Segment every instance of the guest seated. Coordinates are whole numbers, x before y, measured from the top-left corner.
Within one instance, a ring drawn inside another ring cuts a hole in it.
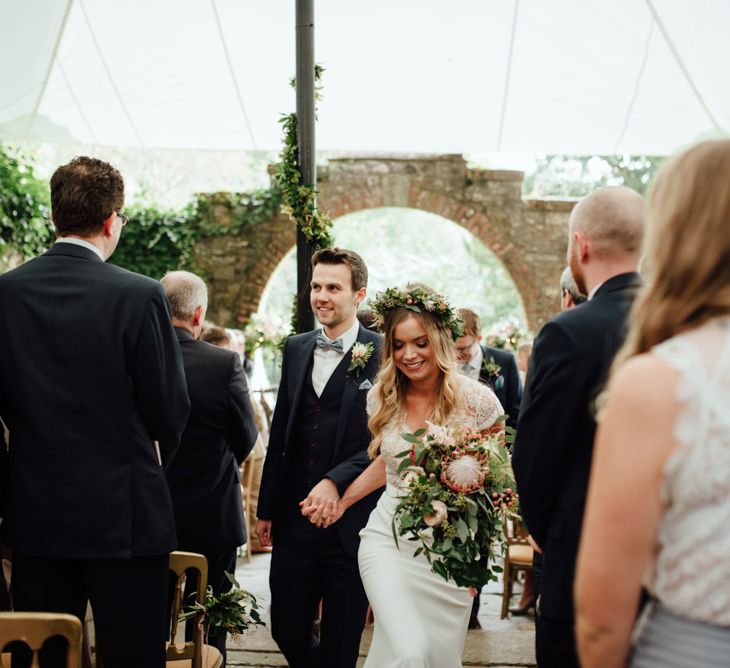
[[[648,241],[644,260],[650,271],[649,285],[632,312],[630,333],[615,362],[596,442],[576,582],[577,635],[582,668],[706,667],[727,666],[730,653],[730,566],[727,523],[730,518],[730,185],[730,140],[701,143],[664,164],[651,189],[648,207]],[[643,582],[652,597],[635,626]]]

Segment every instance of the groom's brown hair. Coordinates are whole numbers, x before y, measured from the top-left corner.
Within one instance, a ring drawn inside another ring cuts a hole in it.
[[[368,270],[361,256],[355,252],[351,250],[334,247],[330,248],[321,249],[315,252],[312,258],[312,265],[313,269],[317,264],[344,264],[350,267],[353,293],[363,288],[367,288]]]

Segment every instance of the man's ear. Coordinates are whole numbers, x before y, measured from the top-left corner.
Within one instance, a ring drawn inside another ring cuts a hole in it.
[[[103,232],[105,237],[111,238],[113,233],[112,230],[113,224],[116,216],[116,212],[112,210],[112,212],[103,222]]]
[[[577,256],[581,263],[587,262],[591,254],[590,241],[584,232],[576,231],[574,234],[574,242]]]
[[[361,288],[355,292],[355,300],[358,306],[363,302],[367,294],[367,290],[366,287]]]
[[[200,306],[196,307],[193,313],[193,317],[192,322],[193,326],[199,326],[204,318],[204,308],[201,304]]]

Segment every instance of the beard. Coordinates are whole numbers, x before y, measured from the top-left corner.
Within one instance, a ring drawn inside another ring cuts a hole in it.
[[[588,292],[585,281],[585,277],[577,256],[571,247],[571,251],[569,259],[569,263],[572,274],[577,287],[582,294],[587,296]]]

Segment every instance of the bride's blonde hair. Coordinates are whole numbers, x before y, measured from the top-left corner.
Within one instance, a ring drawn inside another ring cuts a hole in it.
[[[436,424],[445,424],[456,405],[456,367],[453,350],[453,340],[451,332],[436,316],[428,312],[415,312],[404,307],[398,307],[387,312],[384,319],[384,342],[381,354],[380,369],[375,387],[377,408],[367,423],[373,438],[367,451],[372,460],[377,456],[382,442],[382,431],[391,419],[398,415],[402,408],[409,385],[408,379],[396,366],[393,359],[393,345],[394,331],[397,325],[409,317],[417,319],[426,331],[428,340],[434,351],[437,365],[440,371],[433,411],[431,418]]]
[[[647,237],[644,262],[649,274],[649,284],[632,309],[629,333],[613,364],[612,375],[629,358],[648,351],[654,346],[682,331],[696,327],[715,317],[730,314],[730,140],[702,142],[663,164],[650,191],[647,215]]]

